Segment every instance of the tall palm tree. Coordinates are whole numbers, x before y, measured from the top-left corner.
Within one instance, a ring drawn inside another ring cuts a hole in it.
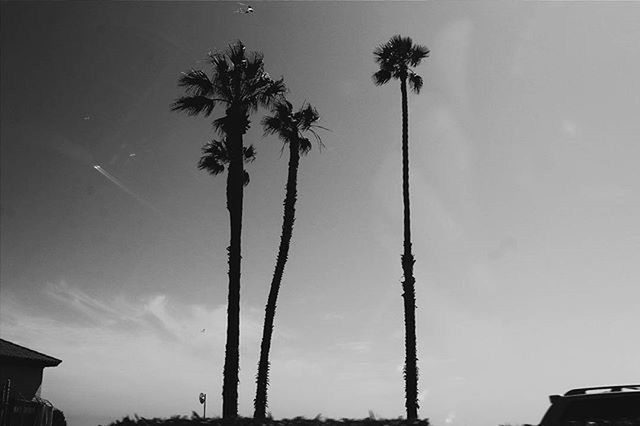
[[[213,121],[215,129],[226,137],[225,147],[228,155],[228,174],[226,190],[227,205],[230,221],[230,243],[228,249],[228,272],[229,284],[227,316],[227,330],[223,376],[223,418],[228,419],[237,417],[238,409],[238,383],[239,361],[241,250],[244,173],[243,162],[244,150],[243,137],[250,125],[250,113],[255,112],[259,106],[268,106],[286,91],[283,80],[274,80],[264,70],[263,56],[259,53],[247,54],[245,47],[241,41],[237,41],[221,53],[210,53],[208,59],[211,69],[211,76],[200,70],[193,69],[183,74],[179,80],[179,86],[184,87],[186,94],[175,101],[172,106],[172,110],[185,112],[190,115],[200,115],[210,116],[217,104],[222,104],[225,108],[225,114]]]
[[[413,44],[412,38],[395,35],[388,42],[377,47],[373,52],[376,62],[379,66],[379,70],[373,74],[373,80],[376,85],[384,85],[392,79],[400,80],[402,107],[402,187],[404,214],[404,250],[401,258],[404,280],[402,284],[404,305],[405,339],[405,365],[404,370],[407,419],[412,420],[417,418],[418,404],[418,378],[415,321],[415,280],[413,270],[415,261],[412,251],[410,219],[409,174],[408,128],[407,82],[414,93],[419,93],[423,85],[423,79],[412,70],[425,58],[429,56],[429,49],[423,45]]]
[[[266,307],[260,356],[256,381],[257,385],[256,396],[254,402],[254,419],[264,419],[267,403],[267,392],[269,368],[269,356],[277,299],[290,246],[295,218],[295,205],[297,197],[297,174],[301,155],[307,154],[312,146],[310,139],[304,136],[306,132],[313,135],[317,143],[322,147],[322,143],[314,128],[323,128],[315,124],[319,118],[318,112],[310,105],[304,105],[295,113],[291,103],[284,99],[280,99],[274,104],[271,115],[265,117],[262,122],[266,135],[274,134],[278,135],[285,145],[288,144],[290,153],[284,205],[284,211],[281,237],[275,266]]]

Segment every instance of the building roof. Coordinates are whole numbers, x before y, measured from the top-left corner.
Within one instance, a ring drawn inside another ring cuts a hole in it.
[[[0,359],[7,359],[25,361],[32,363],[41,365],[45,367],[51,367],[59,365],[62,361],[58,359],[41,353],[2,339],[0,339]]]

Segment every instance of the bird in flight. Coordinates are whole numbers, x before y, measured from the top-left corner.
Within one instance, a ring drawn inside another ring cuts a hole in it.
[[[247,14],[252,13],[254,12],[254,8],[250,5],[249,5],[242,3],[238,3],[241,7],[236,10],[235,13],[240,13]]]

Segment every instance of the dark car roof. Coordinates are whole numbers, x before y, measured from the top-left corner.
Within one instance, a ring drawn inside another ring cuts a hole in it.
[[[630,391],[633,392],[635,391],[640,392],[640,384],[636,385],[621,385],[603,386],[583,388],[578,388],[567,391],[564,395],[565,396],[586,395],[584,396],[593,395],[601,395],[609,393],[626,392]],[[596,392],[601,391],[603,392]]]
[[[30,363],[42,365],[44,367],[50,367],[59,365],[62,361],[58,359],[22,346],[16,344],[0,338],[0,359],[20,361],[25,361]]]
[[[584,388],[579,388],[568,391],[563,395],[550,395],[551,405],[545,414],[540,424],[542,426],[553,426],[566,423],[566,419],[601,418],[605,418],[629,415],[635,418],[640,412],[640,385],[615,385]]]

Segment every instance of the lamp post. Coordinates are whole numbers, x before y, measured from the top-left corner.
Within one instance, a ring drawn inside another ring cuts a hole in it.
[[[204,393],[200,393],[199,396],[199,401],[202,405],[203,403],[203,418],[206,418],[206,394]]]

